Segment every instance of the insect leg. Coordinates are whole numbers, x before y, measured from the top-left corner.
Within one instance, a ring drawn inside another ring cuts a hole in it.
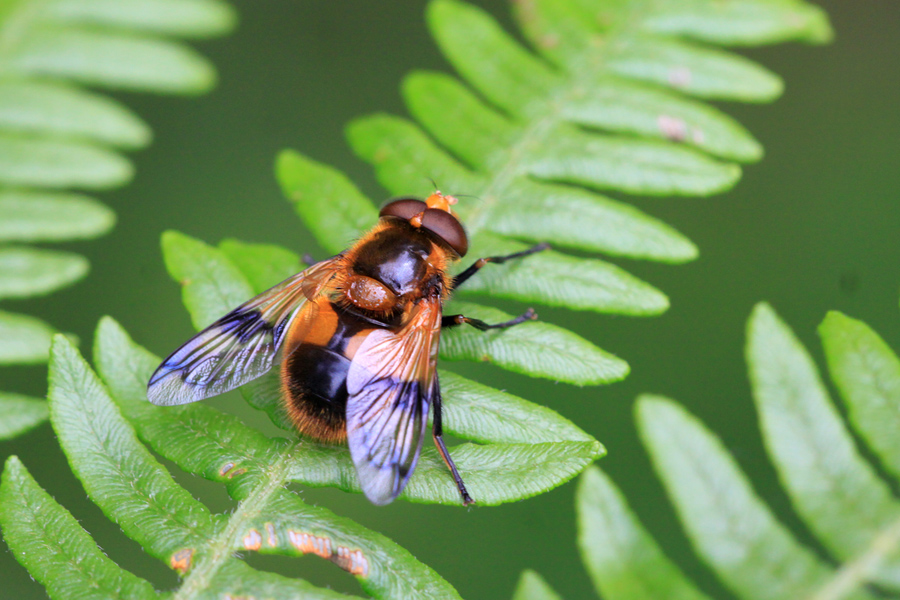
[[[489,324],[477,319],[466,317],[460,314],[456,315],[447,315],[442,317],[442,328],[458,326],[464,324],[470,325],[482,331],[486,331],[492,329],[503,329],[514,326],[527,321],[537,319],[537,315],[533,308],[529,308],[525,313],[511,320],[505,322],[494,324]]]
[[[458,488],[464,507],[476,503],[468,493],[461,477],[451,457],[442,437],[442,409],[440,389],[437,381],[435,381],[433,399],[434,410],[433,423],[433,439],[446,465],[450,471]]]
[[[549,244],[545,243],[541,243],[523,251],[509,255],[503,256],[486,257],[479,259],[468,268],[453,279],[453,288],[457,288],[488,263],[494,263],[501,264],[509,260],[526,256],[545,250],[549,248]]]

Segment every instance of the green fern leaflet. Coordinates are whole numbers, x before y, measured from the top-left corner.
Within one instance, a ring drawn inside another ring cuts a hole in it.
[[[763,502],[722,443],[712,432],[677,403],[663,397],[643,396],[637,402],[637,420],[644,443],[695,550],[737,599],[818,600],[900,598],[900,505],[887,482],[861,454],[856,441],[832,401],[808,352],[767,304],[757,305],[748,323],[747,361],[765,446],[796,511],[838,566],[834,567],[794,537]],[[580,553],[600,595],[609,600],[632,600],[653,598],[708,599],[661,550],[637,519],[610,478],[594,467],[581,477],[577,497]],[[831,377],[846,406],[850,427],[887,472],[897,477],[900,455],[896,432],[900,426],[900,359],[876,333],[862,322],[831,311],[819,327]],[[522,583],[532,589],[541,584]]]
[[[88,273],[88,261],[75,253],[24,246],[20,244],[74,241],[98,237],[111,230],[116,218],[113,212],[96,200],[75,190],[105,190],[125,185],[133,175],[132,165],[120,153],[145,147],[152,137],[148,126],[119,102],[88,90],[84,86],[169,94],[195,94],[207,91],[215,83],[215,70],[204,58],[174,38],[202,38],[225,34],[236,21],[230,7],[219,0],[10,0],[0,4],[0,300],[26,298],[47,294],[77,282]],[[53,327],[33,317],[0,311],[0,365],[46,363]],[[14,437],[41,423],[48,413],[40,400],[0,392],[0,439]]]

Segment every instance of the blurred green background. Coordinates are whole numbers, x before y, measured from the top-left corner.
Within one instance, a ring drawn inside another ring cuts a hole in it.
[[[900,348],[900,209],[900,34],[900,6],[893,1],[822,2],[836,27],[836,42],[826,47],[785,45],[746,52],[785,78],[787,91],[775,105],[725,105],[766,147],[764,162],[749,166],[734,192],[712,198],[633,199],[641,208],[675,226],[699,245],[701,259],[683,266],[617,261],[671,296],[672,308],[660,318],[640,319],[543,309],[541,318],[569,327],[630,362],[633,374],[620,385],[582,389],[508,375],[486,365],[450,365],[454,369],[554,408],[605,443],[610,455],[601,461],[668,554],[716,598],[730,597],[693,555],[636,435],[631,412],[635,395],[646,391],[675,397],[719,433],[762,496],[805,543],[817,546],[792,512],[762,448],[743,363],[744,323],[754,303],[768,299],[822,363],[815,327],[830,308],[870,323],[896,349]],[[98,317],[112,314],[142,344],[159,354],[167,354],[192,333],[178,287],[165,273],[159,251],[159,233],[172,227],[212,243],[229,236],[323,255],[282,198],[272,174],[275,154],[287,146],[342,169],[377,202],[385,196],[366,165],[354,157],[343,140],[343,125],[355,116],[377,111],[405,114],[397,89],[402,76],[413,68],[449,69],[429,37],[423,19],[425,1],[360,2],[234,1],[242,22],[235,35],[199,45],[220,71],[220,85],[211,95],[190,99],[120,95],[154,129],[155,143],[134,157],[138,175],[131,185],[102,197],[118,214],[119,223],[109,237],[69,246],[91,259],[92,275],[76,286],[45,298],[3,303],[6,309],[37,315],[80,337],[87,352]],[[450,581],[466,599],[509,598],[522,568],[538,569],[565,598],[591,598],[594,593],[576,551],[572,483],[537,498],[496,508],[463,509],[402,503],[376,508],[360,496],[329,490],[305,490],[303,496],[391,537]],[[147,557],[91,504],[67,467],[48,424],[14,441],[0,444],[0,459],[18,453],[39,482],[76,516],[112,558],[165,590],[177,584],[175,574]],[[346,591],[360,591],[355,581],[327,561],[252,556],[250,563]],[[41,598],[45,594],[3,547],[0,557],[2,597]],[[44,395],[44,368],[4,368],[2,389]],[[178,473],[178,478],[216,511],[232,506],[221,487]],[[211,401],[271,431],[266,420],[232,397]],[[508,3],[502,0],[475,0],[512,30]]]

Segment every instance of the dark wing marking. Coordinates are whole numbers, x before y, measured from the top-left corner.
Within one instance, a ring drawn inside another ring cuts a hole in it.
[[[441,303],[439,298],[423,300],[415,307],[406,324],[397,332],[381,328],[369,334],[356,352],[350,366],[347,379],[348,399],[346,412],[348,444],[363,490],[371,502],[381,505],[391,502],[405,487],[415,467],[421,449],[434,387],[441,318]]]
[[[307,302],[322,292],[334,275],[340,260],[339,256],[318,263],[298,274],[291,277],[240,306],[197,334],[168,357],[156,370],[149,381],[147,396],[152,403],[159,405],[178,405],[196,401],[226,392],[262,375],[271,368],[290,325]]]

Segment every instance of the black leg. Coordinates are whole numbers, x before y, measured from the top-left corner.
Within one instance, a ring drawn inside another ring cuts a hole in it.
[[[434,408],[433,425],[433,439],[446,465],[450,471],[458,488],[464,506],[468,506],[475,503],[467,491],[463,481],[451,457],[442,437],[442,408],[440,388],[436,381],[434,388],[433,401]]]
[[[522,323],[531,320],[537,320],[537,315],[533,308],[529,308],[525,313],[511,320],[505,322],[494,324],[489,324],[477,319],[466,317],[460,314],[456,315],[447,315],[442,317],[442,328],[452,327],[464,324],[468,324],[482,331],[486,331],[492,329],[505,329]]]
[[[479,259],[472,265],[453,279],[453,288],[457,288],[488,263],[494,263],[501,264],[509,260],[526,256],[545,250],[549,248],[549,244],[545,243],[540,243],[526,250],[506,256],[487,257]]]

